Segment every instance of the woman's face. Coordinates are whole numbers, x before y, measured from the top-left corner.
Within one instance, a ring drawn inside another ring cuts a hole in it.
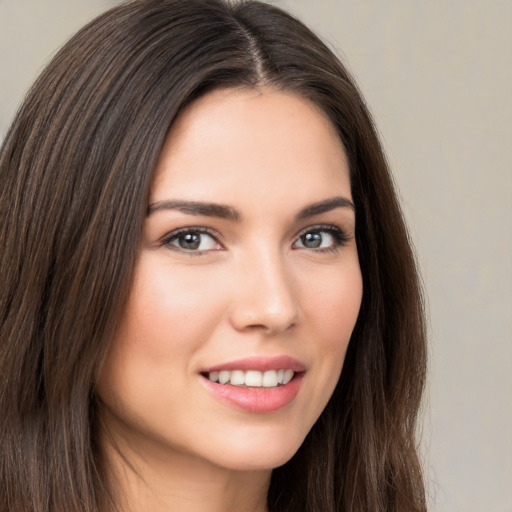
[[[230,89],[211,92],[186,108],[172,127],[157,165],[135,278],[128,304],[99,379],[97,391],[104,404],[104,422],[117,444],[130,456],[179,458],[183,465],[192,460],[236,470],[272,468],[284,463],[295,453],[324,408],[337,383],[362,299],[362,282],[354,236],[355,224],[347,159],[333,126],[315,106],[297,95],[269,90]]]

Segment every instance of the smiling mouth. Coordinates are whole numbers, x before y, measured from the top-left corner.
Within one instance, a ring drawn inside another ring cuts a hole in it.
[[[296,373],[293,369],[279,369],[266,371],[250,370],[245,371],[241,370],[224,370],[201,373],[205,378],[214,383],[239,387],[262,388],[274,388],[286,385],[294,378]]]

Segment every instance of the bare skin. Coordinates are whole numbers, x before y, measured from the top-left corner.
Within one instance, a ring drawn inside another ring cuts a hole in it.
[[[171,129],[155,172],[138,264],[128,304],[96,386],[102,402],[102,447],[114,491],[123,512],[267,512],[267,496],[272,469],[285,463],[293,456],[327,404],[341,373],[346,351],[358,314],[362,295],[362,282],[355,238],[355,217],[346,155],[333,126],[315,106],[299,96],[272,90],[232,89],[211,92],[186,108]],[[235,373],[260,380],[268,371],[271,384],[235,382]],[[220,371],[233,380],[220,383]],[[291,380],[284,382],[284,370]]]
[[[172,453],[172,464],[168,464],[164,453],[159,457],[147,457],[139,453],[134,458],[132,454],[130,460],[136,459],[137,469],[130,467],[107,440],[104,444],[106,458],[109,462],[111,477],[116,493],[116,500],[121,506],[122,512],[138,512],[143,511],[162,512],[177,511],[200,512],[204,511],[213,512],[238,511],[257,512],[267,512],[267,495],[271,472],[262,470],[234,472],[213,465],[209,467],[200,459],[195,465],[187,455],[181,456],[175,452]],[[119,447],[125,454],[133,451],[125,447]]]

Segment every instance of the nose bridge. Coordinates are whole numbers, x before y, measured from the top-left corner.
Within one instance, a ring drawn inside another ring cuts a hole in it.
[[[251,252],[251,257],[244,257],[240,265],[240,269],[236,297],[232,312],[232,321],[237,329],[260,328],[269,333],[274,333],[283,331],[296,324],[298,313],[298,304],[291,272],[287,269],[283,254],[279,250],[261,246]]]

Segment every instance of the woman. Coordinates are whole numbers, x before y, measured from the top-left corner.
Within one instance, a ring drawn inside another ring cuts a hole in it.
[[[57,55],[32,88],[5,140],[0,161],[1,245],[1,413],[0,510],[32,511],[189,510],[306,511],[425,511],[424,493],[414,437],[416,420],[424,380],[426,359],[422,305],[414,259],[387,166],[367,109],[347,71],[315,35],[287,13],[259,2],[226,3],[218,0],[138,0],[113,9],[83,28]]]

